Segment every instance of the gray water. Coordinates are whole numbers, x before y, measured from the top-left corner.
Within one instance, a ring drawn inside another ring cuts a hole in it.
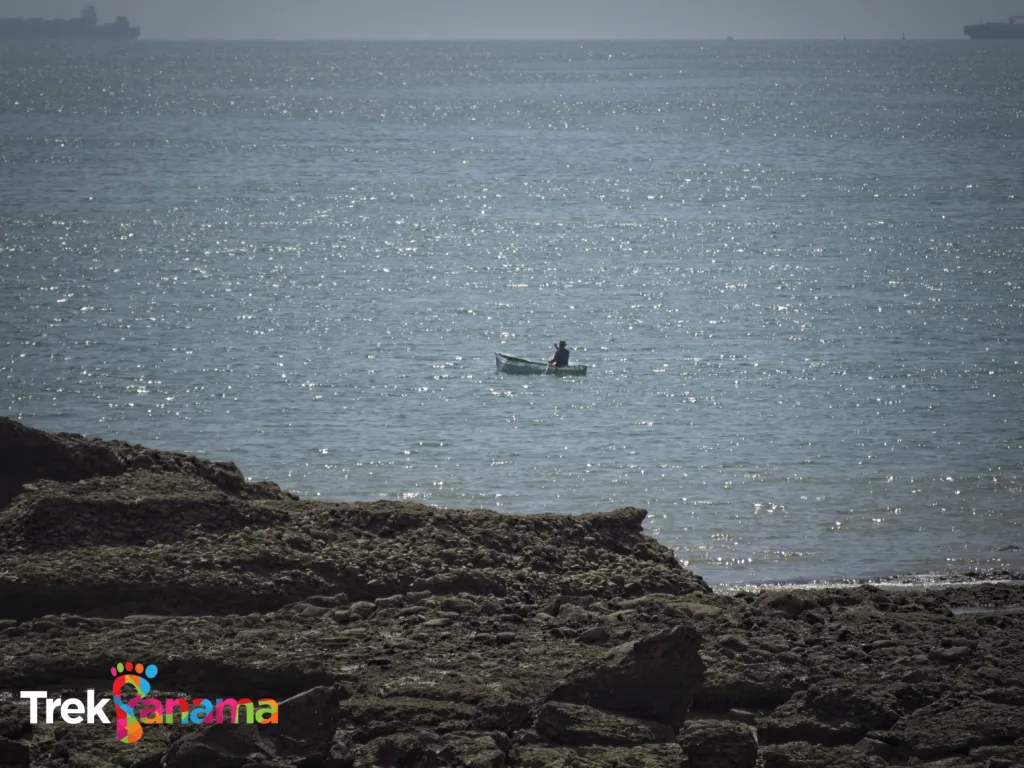
[[[344,500],[391,499],[519,513],[579,513],[630,505],[649,509],[647,529],[712,584],[825,581],[1024,565],[1021,492],[1024,487],[1024,307],[1021,244],[1024,240],[1024,51],[1019,44],[966,42],[475,43],[213,43],[0,47],[0,411],[37,427],[119,439],[236,462],[253,479],[269,478],[305,496]],[[493,351],[545,361],[560,338],[590,371],[582,380],[506,376],[495,372]]]

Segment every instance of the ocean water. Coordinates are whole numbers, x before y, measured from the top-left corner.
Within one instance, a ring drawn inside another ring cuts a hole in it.
[[[235,462],[253,479],[269,478],[304,496],[344,500],[391,499],[520,513],[580,513],[630,505],[649,509],[647,529],[711,584],[826,581],[1022,567],[1024,463],[1024,110],[1020,46],[1011,42],[139,43],[128,46],[0,46],[0,411],[36,427],[113,438]],[[493,351],[545,361],[560,338],[590,373],[580,380],[498,375]]]

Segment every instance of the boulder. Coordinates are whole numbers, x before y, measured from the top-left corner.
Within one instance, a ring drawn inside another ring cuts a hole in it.
[[[344,690],[334,687],[320,686],[298,694],[279,703],[278,723],[259,726],[260,734],[273,743],[278,754],[288,757],[296,757],[316,762],[324,760],[330,751],[341,720],[341,714],[339,698]]]
[[[804,742],[829,746],[855,743],[869,731],[888,728],[899,720],[897,699],[891,691],[876,687],[840,682],[826,681],[812,685],[807,691],[799,691],[787,702],[758,722],[758,736],[761,743]]]
[[[801,742],[794,742],[786,744],[765,746],[762,750],[762,755],[764,768],[886,768],[889,764],[880,757],[865,754],[847,746],[830,748]]]
[[[602,745],[615,746],[632,746],[651,743],[672,741],[675,735],[674,729],[663,724],[625,717],[583,705],[554,702],[547,702],[541,707],[536,720],[535,730],[553,743],[569,746]]]
[[[254,760],[264,761],[276,757],[273,745],[261,736],[256,725],[222,723],[190,730],[170,745],[160,764],[161,768],[241,768],[247,761]]]
[[[686,722],[678,740],[688,760],[688,768],[754,768],[758,754],[758,743],[754,728],[742,723],[725,720],[691,720]]]
[[[1024,707],[1000,704],[967,696],[948,695],[939,701],[916,710],[887,731],[877,731],[870,734],[872,738],[896,746],[897,756],[924,759],[942,757],[965,753],[980,746],[1011,743],[1024,737]]]
[[[703,675],[704,666],[699,654],[701,638],[690,620],[682,620],[675,627],[621,645],[572,672],[551,690],[546,700],[584,704],[639,719],[663,723],[676,728],[682,725]]]

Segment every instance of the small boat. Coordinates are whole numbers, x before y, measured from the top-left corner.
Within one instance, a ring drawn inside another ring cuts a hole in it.
[[[502,373],[524,375],[537,375],[550,374],[558,376],[585,376],[587,371],[587,365],[570,365],[556,368],[545,363],[531,361],[502,354],[495,352],[497,371]]]

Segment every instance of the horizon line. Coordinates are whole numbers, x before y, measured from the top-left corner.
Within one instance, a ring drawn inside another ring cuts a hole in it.
[[[185,38],[141,37],[131,42],[178,42],[227,43],[250,42],[310,43],[341,42],[374,43],[505,43],[513,42],[550,43],[659,42],[882,42],[949,41],[982,42],[963,35],[954,37],[838,37],[792,38],[716,37],[669,38],[645,37],[606,38],[600,37],[562,38],[490,38],[486,37],[418,38],[348,38],[344,37],[324,38],[279,38],[269,37],[207,38]],[[59,42],[77,42],[73,41],[54,41]]]

